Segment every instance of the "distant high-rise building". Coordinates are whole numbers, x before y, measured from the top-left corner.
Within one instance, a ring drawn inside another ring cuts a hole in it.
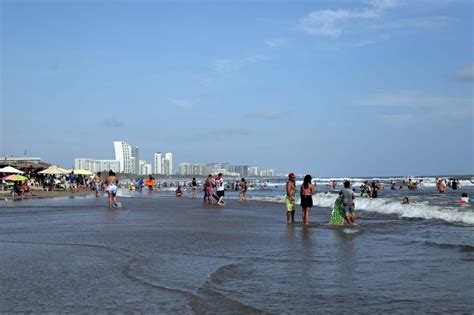
[[[119,161],[120,163],[120,172],[123,173],[130,174],[134,173],[134,165],[132,159],[132,150],[131,146],[127,143],[123,141],[114,141],[115,155],[115,159]]]
[[[240,174],[240,176],[244,177],[248,177],[249,173],[249,166],[247,165],[236,165],[238,166],[234,166],[234,172]]]
[[[209,169],[207,165],[205,164],[193,164],[193,169],[192,174],[195,175],[208,175],[209,173]]]
[[[260,174],[259,175],[259,171],[258,167],[249,167],[248,170],[248,176],[259,176]]]
[[[179,175],[194,175],[195,173],[193,171],[193,164],[189,163],[180,163],[179,166]]]
[[[173,154],[169,152],[164,154],[158,152],[154,154],[154,172],[155,174],[166,175],[172,175],[173,173]]]
[[[145,160],[140,160],[139,165],[140,163],[140,172],[137,174],[142,175],[148,175],[152,174],[152,165],[148,163],[147,164]]]
[[[153,173],[156,174],[162,175],[163,173],[163,155],[159,152],[158,152],[154,154],[154,166]]]
[[[270,170],[263,170],[260,172],[260,176],[269,177],[273,177],[274,175],[274,170],[272,169],[268,169]]]
[[[119,172],[120,170],[120,162],[117,160],[101,160],[85,158],[77,158],[75,159],[74,168],[77,169],[85,169],[95,173],[100,172],[102,172],[112,170],[115,172]]]
[[[133,158],[132,163],[132,167],[134,175],[135,174],[140,174],[140,166],[139,151],[139,147],[137,146],[131,146],[131,157]]]
[[[166,155],[165,156],[163,164],[164,164],[164,174],[167,175],[172,175],[173,173],[173,154],[169,152],[164,154]]]

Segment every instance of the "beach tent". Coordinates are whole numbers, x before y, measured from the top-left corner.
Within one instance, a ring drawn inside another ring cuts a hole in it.
[[[13,167],[9,166],[1,168],[0,169],[0,173],[4,173],[17,174],[23,174],[24,172]]]
[[[67,170],[64,169],[53,165],[42,171],[38,172],[38,174],[68,174]]]
[[[74,171],[74,174],[79,175],[90,175],[94,174],[90,171],[85,169],[71,169],[66,171],[69,173],[72,171]]]

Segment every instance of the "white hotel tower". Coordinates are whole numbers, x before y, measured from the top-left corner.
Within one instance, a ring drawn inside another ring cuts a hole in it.
[[[173,154],[169,152],[164,155],[160,152],[158,152],[154,154],[154,174],[163,175],[172,175],[173,173]]]
[[[154,154],[154,168],[153,173],[155,174],[159,174],[159,175],[163,174],[163,155],[159,152],[158,152]]]
[[[130,174],[135,172],[135,169],[134,164],[132,158],[132,148],[128,143],[121,141],[114,141],[115,155],[115,159],[119,161],[120,163],[120,172],[123,173]]]

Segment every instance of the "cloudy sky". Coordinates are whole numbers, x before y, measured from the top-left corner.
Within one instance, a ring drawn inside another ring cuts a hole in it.
[[[230,2],[176,1],[22,1],[2,0],[1,5],[1,84],[0,155],[30,155],[69,168],[76,157],[114,159],[113,140],[122,140],[141,147],[141,158],[151,162],[154,151],[174,152],[175,166],[180,162],[226,162],[259,166],[285,172],[311,173],[314,177],[443,174],[474,174],[473,90],[474,86],[473,21],[474,3],[468,0],[292,1],[234,1]]]

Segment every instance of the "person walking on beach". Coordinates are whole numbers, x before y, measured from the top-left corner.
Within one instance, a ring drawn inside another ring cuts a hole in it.
[[[191,185],[192,187],[192,198],[196,198],[197,196],[197,184],[196,179],[197,178],[193,177]]]
[[[355,196],[353,190],[349,189],[351,185],[350,182],[346,180],[344,183],[344,188],[341,193],[342,194],[344,211],[345,215],[344,224],[353,224],[355,220],[354,209],[355,207],[354,202]]]
[[[204,203],[213,204],[213,200],[212,199],[214,183],[213,184],[212,174],[209,174],[205,182],[204,183]]]
[[[102,184],[101,176],[101,172],[97,172],[99,173],[96,173],[93,179],[93,182],[95,190],[96,197],[100,197],[99,196],[101,190]]]
[[[224,203],[223,199],[225,194],[225,189],[223,179],[223,174],[221,173],[219,173],[215,181],[215,182],[217,193],[218,198],[219,198],[217,202],[218,205],[222,206]]]
[[[108,194],[108,201],[109,209],[113,209],[112,208],[113,205],[117,206],[117,201],[116,196],[118,188],[118,178],[117,178],[115,173],[111,170],[110,170],[107,177],[105,181],[106,185],[106,190]]]
[[[293,173],[289,173],[288,178],[288,180],[286,184],[286,192],[285,203],[287,211],[287,223],[295,223],[295,218],[294,220],[295,212],[295,193],[296,189],[295,182],[295,174]]]
[[[240,184],[240,196],[239,200],[242,201],[246,201],[246,199],[247,183],[245,179],[246,178],[242,178]]]
[[[301,202],[300,202],[302,209],[302,220],[305,225],[309,224],[309,222],[310,210],[313,205],[313,201],[312,196],[314,192],[314,190],[311,180],[312,182],[312,178],[309,174],[304,177],[303,184],[301,185],[300,194]]]
[[[70,189],[72,192],[76,192],[78,190],[77,185],[77,175],[73,173],[75,172],[73,171],[72,170],[69,176],[70,188]]]

